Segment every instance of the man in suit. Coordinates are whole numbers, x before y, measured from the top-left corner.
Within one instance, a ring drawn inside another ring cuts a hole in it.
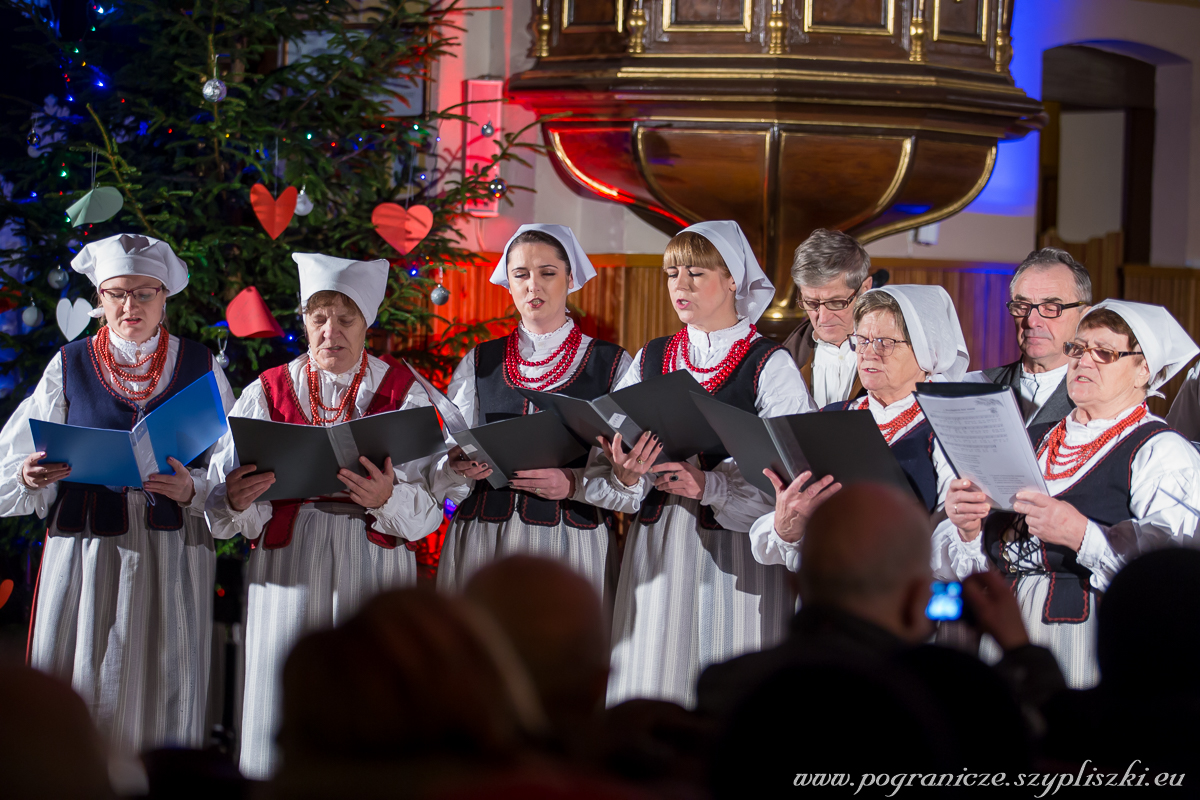
[[[854,330],[853,309],[855,300],[873,286],[869,276],[870,260],[866,251],[854,238],[842,232],[818,229],[795,250],[792,277],[807,315],[800,325],[784,342],[784,347],[793,355],[819,408],[857,396],[862,388],[857,376],[856,359],[846,339]]]
[[[1093,301],[1089,272],[1065,251],[1055,248],[1044,248],[1031,253],[1016,270],[1010,284],[1010,301],[1006,304],[1014,320],[1022,357],[1018,362],[982,371],[983,376],[992,383],[1010,385],[1020,402],[1030,437],[1035,444],[1075,407],[1067,395],[1066,376],[1068,360],[1064,352],[1064,344],[1073,338],[1078,322]]]

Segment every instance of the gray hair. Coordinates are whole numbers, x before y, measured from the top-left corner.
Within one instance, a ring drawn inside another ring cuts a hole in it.
[[[867,315],[876,311],[883,311],[888,312],[901,330],[905,341],[912,341],[902,309],[895,297],[888,292],[877,290],[866,292],[857,299],[853,311],[853,317],[856,328]]]
[[[798,286],[819,287],[841,277],[849,289],[856,290],[868,277],[870,266],[870,258],[863,246],[853,237],[840,231],[817,229],[796,249],[791,273],[794,283]]]
[[[1015,271],[1011,280],[1009,294],[1012,299],[1016,283],[1021,276],[1029,270],[1044,269],[1060,266],[1066,267],[1072,274],[1075,283],[1077,300],[1092,305],[1092,287],[1090,273],[1067,252],[1058,248],[1046,247],[1030,253]]]

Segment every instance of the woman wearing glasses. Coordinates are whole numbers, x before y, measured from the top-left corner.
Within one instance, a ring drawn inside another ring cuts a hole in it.
[[[228,383],[206,346],[168,334],[165,325],[165,299],[188,286],[188,269],[165,242],[139,235],[120,235],[86,245],[71,263],[97,287],[105,323],[96,335],[68,343],[53,357],[32,394],[15,410],[0,435],[0,512],[6,517],[33,513],[50,518],[36,591],[30,643],[31,666],[66,680],[82,696],[113,753],[126,757],[160,746],[204,746],[215,556],[203,511],[209,488],[204,469],[191,469],[170,458],[174,473],[150,476],[143,491],[71,482],[69,465],[43,462],[45,453],[35,451],[28,420],[34,419],[94,428],[130,430],[137,420],[210,371],[214,372],[227,412],[235,401]]]
[[[829,405],[822,410],[869,410],[917,496],[931,513],[941,508],[954,473],[916,401],[914,391],[919,383],[931,380],[960,381],[970,360],[953,302],[941,286],[896,285],[868,291],[857,300],[854,311],[855,331],[849,338],[857,360],[858,374],[867,396]],[[800,546],[806,520],[820,503],[840,487],[830,475],[802,490],[812,473],[802,473],[789,486],[769,471],[767,475],[776,487],[775,510],[757,520],[750,531],[754,557],[763,564],[785,564],[791,571],[799,570]]]
[[[773,645],[781,638],[795,609],[785,570],[755,563],[745,531],[770,506],[769,498],[748,484],[725,452],[704,453],[685,462],[653,463],[662,446],[645,435],[628,454],[619,441],[601,443],[613,470],[588,487],[602,506],[639,514],[629,529],[617,590],[614,614],[612,668],[607,699],[609,706],[634,698],[657,698],[694,706],[696,680],[702,667]],[[711,221],[690,226],[670,240],[663,257],[665,278],[674,310],[685,325],[676,335],[648,341],[616,388],[620,389],[683,368],[720,400],[765,418],[815,410],[795,361],[780,346],[761,336],[754,326],[774,295],[773,286],[761,269],[741,228],[733,221]]]
[[[1190,443],[1147,410],[1145,398],[1187,365],[1199,349],[1165,307],[1106,299],[1083,316],[1074,338],[1063,348],[1069,359],[1068,391],[1076,409],[1043,437],[1037,452],[1049,494],[1032,491],[1018,493],[1013,512],[991,511],[985,495],[969,481],[955,479],[946,501],[948,517],[934,533],[934,567],[939,578],[954,580],[994,566],[1012,578],[1031,640],[1054,651],[1070,686],[1082,689],[1097,683],[1094,606],[1115,573],[1135,554],[1171,544],[1191,544],[1197,527],[1196,509],[1200,507],[1200,457]],[[987,641],[983,655],[998,655]]]

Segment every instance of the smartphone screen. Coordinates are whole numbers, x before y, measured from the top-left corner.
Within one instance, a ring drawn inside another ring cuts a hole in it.
[[[936,621],[959,620],[963,612],[962,587],[960,582],[950,582],[934,581],[932,585],[932,595],[925,611],[927,618]]]

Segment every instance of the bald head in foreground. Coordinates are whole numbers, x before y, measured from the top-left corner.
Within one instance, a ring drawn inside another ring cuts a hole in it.
[[[789,638],[776,647],[708,667],[701,675],[698,687],[698,710],[720,717],[729,713],[739,701],[780,668],[799,663],[836,661],[871,662],[888,658],[898,650],[924,640],[933,630],[923,612],[931,594],[930,541],[932,529],[927,510],[911,495],[886,485],[863,483],[841,489],[817,508],[808,522],[801,548],[801,563],[796,579],[802,606],[792,623]]]
[[[907,641],[920,642],[932,631],[923,613],[929,599],[932,576],[930,565],[932,528],[928,512],[912,496],[889,486],[865,483],[851,486],[836,493],[813,513],[801,546],[801,563],[797,579],[802,607],[819,606],[837,609],[874,624]]]

